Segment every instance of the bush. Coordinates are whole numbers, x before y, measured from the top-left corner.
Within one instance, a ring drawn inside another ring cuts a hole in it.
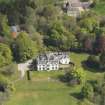
[[[12,61],[12,53],[8,45],[0,43],[0,67],[2,67],[11,63]]]
[[[21,32],[17,38],[14,44],[13,49],[14,55],[17,61],[22,62],[24,62],[30,59],[36,55],[38,49],[37,48],[36,42],[32,41],[28,34],[25,32]]]
[[[105,69],[105,52],[101,54],[100,57],[100,69]]]
[[[85,79],[85,75],[86,77],[84,70],[81,68],[77,69],[75,69],[71,71],[66,72],[65,74],[61,79],[61,81],[69,83],[69,85],[74,85],[82,83],[84,83]]]
[[[62,79],[62,81],[67,82],[68,82],[72,79],[71,76],[70,72],[69,72],[65,73],[65,74]]]
[[[94,91],[93,87],[90,83],[86,83],[83,87],[81,91],[81,93],[83,97],[84,98],[88,98],[86,99],[92,100],[94,96]]]
[[[73,80],[74,79],[78,81],[79,83],[83,83],[85,81],[85,77],[86,75],[83,69],[81,68],[74,70],[71,72],[71,76]]]
[[[93,68],[99,68],[99,56],[91,55],[90,55],[87,60],[86,63],[87,66]]]
[[[8,100],[9,97],[12,91],[13,92],[15,90],[14,85],[6,78],[2,75],[0,75],[0,105],[3,105],[3,102],[7,100]]]
[[[99,62],[99,57],[94,55],[91,55],[89,56],[87,61],[97,63]]]
[[[0,91],[3,92],[11,92],[15,90],[14,85],[6,78],[2,75],[0,75]]]
[[[13,63],[9,65],[0,69],[0,71],[3,75],[8,76],[12,76],[16,71],[18,69],[16,64]]]

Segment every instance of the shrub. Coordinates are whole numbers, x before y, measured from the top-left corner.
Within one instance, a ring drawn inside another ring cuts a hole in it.
[[[11,92],[15,90],[13,83],[12,83],[6,78],[2,75],[0,75],[0,91],[3,92]]]
[[[17,65],[13,63],[9,65],[0,69],[0,71],[3,75],[7,76],[11,76],[15,73],[17,69]]]
[[[99,57],[94,55],[91,55],[89,56],[87,61],[95,63],[98,63],[99,61]]]
[[[86,99],[92,100],[94,96],[94,91],[93,87],[90,83],[86,83],[82,88],[81,93],[83,97],[84,98],[88,98]]]
[[[8,45],[0,43],[0,67],[2,67],[11,63],[12,61],[12,53]]]
[[[105,69],[105,52],[101,54],[100,57],[100,67],[101,69]]]
[[[65,82],[68,82],[72,79],[71,76],[70,72],[66,72],[63,78],[61,79]]]
[[[35,56],[35,55],[37,51],[37,47],[36,42],[32,41],[28,34],[25,32],[21,32],[17,38],[14,44],[14,45],[13,49],[14,55],[17,61],[22,62],[24,62],[30,59]]]
[[[71,71],[66,72],[64,76],[61,78],[61,81],[69,83],[69,85],[74,85],[84,83],[85,79],[85,75],[86,77],[84,70],[81,68],[77,69],[75,69]]]
[[[12,91],[13,92],[15,90],[14,85],[6,78],[2,75],[0,75],[0,105],[3,105],[3,102],[7,100],[8,100],[9,97]]]
[[[87,60],[86,63],[87,66],[93,68],[99,68],[99,56],[91,55],[90,55]]]
[[[71,72],[71,75],[72,79],[76,79],[79,83],[83,83],[85,81],[85,77],[86,75],[83,69],[81,68],[74,70]]]

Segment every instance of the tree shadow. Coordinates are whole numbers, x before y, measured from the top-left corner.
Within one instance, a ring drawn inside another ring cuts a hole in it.
[[[5,90],[4,86],[0,84],[0,92],[5,92]]]
[[[71,93],[70,95],[79,100],[82,100],[83,98],[82,94],[80,93]]]
[[[97,83],[98,85],[98,81],[96,80],[89,80],[86,82],[90,83],[94,88]]]
[[[98,54],[95,52],[91,51],[87,51],[83,49],[79,48],[71,48],[70,51],[78,54],[83,54],[81,53],[85,54],[83,53],[88,54]]]
[[[69,80],[63,75],[59,75],[57,78],[60,82],[67,83]]]
[[[99,63],[95,62],[97,63],[93,62],[84,61],[81,63],[83,68],[88,71],[90,71],[96,73],[100,72],[104,72],[104,70],[101,70],[99,67]]]
[[[30,71],[37,71],[37,69],[36,65],[36,63],[37,65],[36,60],[33,60],[31,64],[29,66]]]
[[[66,75],[59,75],[57,79],[61,82],[65,83],[67,86],[73,86],[80,85],[80,81],[76,78],[72,78],[72,76],[68,73],[64,74]]]

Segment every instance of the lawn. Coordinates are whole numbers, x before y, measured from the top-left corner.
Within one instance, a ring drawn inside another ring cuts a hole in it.
[[[73,90],[74,92],[74,87],[71,87],[71,88],[62,83],[58,82],[54,82],[42,81],[37,81],[39,82],[33,81],[29,82],[25,80],[24,80],[20,82],[17,82],[16,87],[17,87],[17,91],[15,92],[11,98],[12,99],[5,104],[8,105],[77,105],[76,102],[77,104],[77,99],[74,97],[70,95],[74,93]],[[75,92],[79,92],[79,87],[75,87]]]
[[[96,5],[93,9],[97,14],[101,15],[105,15],[105,2],[100,2],[100,3]]]
[[[76,97],[80,91],[81,90],[81,86],[76,86],[70,87],[72,86],[67,86],[66,84],[59,81],[49,81],[48,78],[50,77],[55,78],[64,73],[64,71],[60,71],[44,72],[40,72],[34,71],[36,72],[31,72],[31,81],[28,81],[26,78],[26,77],[22,80],[15,83],[16,90],[10,98],[4,105],[78,105],[78,103],[79,99]],[[71,59],[71,60],[75,62],[77,68],[82,67],[82,63],[81,62],[85,61],[89,55],[88,54],[84,54],[70,53]],[[92,71],[84,68],[85,72],[86,72],[87,76],[86,78],[91,80],[95,79],[100,78],[102,77],[103,73],[99,73],[97,70],[97,72],[93,72],[94,70]]]

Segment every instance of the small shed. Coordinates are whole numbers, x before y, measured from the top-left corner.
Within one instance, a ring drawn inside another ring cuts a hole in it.
[[[19,28],[16,24],[16,26],[14,25],[15,26],[11,26],[11,34],[13,38],[16,38],[18,34]]]
[[[34,60],[29,60],[24,63],[22,63],[18,64],[18,71],[22,72],[21,73],[21,77],[24,77],[26,71],[30,70],[30,67],[33,61]]]

